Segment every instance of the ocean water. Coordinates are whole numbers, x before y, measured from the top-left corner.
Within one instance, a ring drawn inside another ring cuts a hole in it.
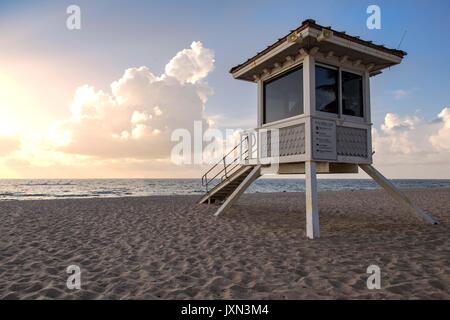
[[[0,180],[0,200],[25,200],[48,199],[79,198],[92,198],[157,195],[200,195],[205,192],[200,179],[133,179],[69,180]],[[292,192],[305,191],[304,179],[259,179],[246,191],[250,193],[265,192]],[[372,180],[356,179],[318,179],[318,190],[337,190],[374,189],[379,187]],[[410,179],[406,180],[393,180],[394,184],[401,188],[431,188],[450,187],[450,180],[419,180]]]

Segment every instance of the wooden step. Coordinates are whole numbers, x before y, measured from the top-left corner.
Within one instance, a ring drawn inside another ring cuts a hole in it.
[[[207,193],[202,196],[198,203],[207,203],[209,199],[209,201],[213,200],[213,202],[220,200],[224,200],[233,193],[233,192],[245,179],[250,173],[253,166],[243,166],[236,171],[226,179],[220,182],[216,185]]]

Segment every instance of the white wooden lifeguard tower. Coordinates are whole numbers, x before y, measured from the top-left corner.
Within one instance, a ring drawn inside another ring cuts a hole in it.
[[[306,188],[306,235],[311,239],[320,237],[316,173],[358,173],[358,166],[396,199],[407,206],[420,218],[428,223],[435,224],[433,218],[416,206],[399,190],[372,166],[370,91],[370,77],[379,74],[384,69],[400,63],[407,52],[388,48],[320,25],[313,20],[304,20],[300,26],[248,60],[230,70],[234,78],[257,83],[258,89],[257,128],[241,133],[241,143],[209,170],[201,179],[207,191],[198,203],[221,203],[215,215],[222,213],[231,206],[250,184],[263,174],[305,174]]]

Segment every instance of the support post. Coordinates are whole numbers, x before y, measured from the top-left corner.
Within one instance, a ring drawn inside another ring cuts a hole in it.
[[[383,188],[395,199],[400,203],[404,205],[409,208],[411,212],[415,214],[418,218],[430,224],[439,224],[431,216],[424,211],[418,207],[405,195],[398,189],[387,179],[378,171],[371,165],[367,164],[359,164],[362,170],[364,171],[375,181]]]
[[[261,165],[256,165],[249,174],[233,192],[225,201],[221,206],[216,212],[213,216],[217,216],[228,209],[251,184],[261,175]]]
[[[305,167],[306,203],[306,233],[308,238],[311,239],[319,238],[320,236],[319,216],[318,211],[317,179],[316,174],[316,163],[313,161],[305,161]]]

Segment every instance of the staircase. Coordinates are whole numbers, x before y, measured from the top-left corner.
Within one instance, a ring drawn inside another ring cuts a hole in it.
[[[206,192],[199,201],[198,203],[218,203],[222,202],[231,195],[234,190],[239,186],[250,173],[253,166],[240,166],[237,170],[219,183],[214,186],[211,190]]]
[[[226,155],[205,173],[202,177],[202,184],[205,188],[205,193],[198,201],[199,204],[206,203],[221,203],[222,205],[215,215],[219,214],[229,207],[248,187],[250,184],[260,176],[260,165],[242,165],[241,160],[248,158],[249,149],[247,147],[242,151],[243,143],[247,144],[246,138],[237,145]],[[238,150],[240,151],[238,155],[235,155]]]

